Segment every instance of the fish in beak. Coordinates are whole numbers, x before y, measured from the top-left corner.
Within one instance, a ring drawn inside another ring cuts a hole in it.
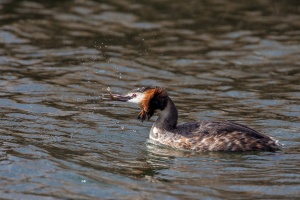
[[[117,101],[126,102],[133,98],[132,96],[128,96],[126,93],[126,95],[118,94],[112,94],[111,92],[108,94],[104,94],[102,97],[102,99],[106,100]]]

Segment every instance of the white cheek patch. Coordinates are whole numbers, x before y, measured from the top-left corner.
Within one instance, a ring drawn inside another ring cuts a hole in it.
[[[128,100],[128,102],[140,104],[138,103],[141,103],[144,98],[144,94],[143,93],[129,93],[128,96],[133,96],[134,94],[137,96],[132,98],[133,99]]]

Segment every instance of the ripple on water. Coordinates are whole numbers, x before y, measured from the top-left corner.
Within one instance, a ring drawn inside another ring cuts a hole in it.
[[[297,199],[299,192],[299,151],[299,74],[299,5],[295,2],[288,3],[265,1],[247,3],[227,1],[193,2],[154,2],[110,1],[105,3],[91,0],[63,1],[26,1],[6,0],[0,2],[1,15],[0,30],[0,97],[0,192],[3,199],[40,199],[47,198],[86,199],[200,199],[247,199],[251,198],[276,199]],[[277,139],[284,144],[283,150],[278,152],[222,153],[179,151],[146,142],[155,116],[149,121],[142,122],[135,120],[139,110],[138,106],[119,103],[105,102],[100,99],[110,86],[112,92],[122,93],[144,85],[157,85],[165,87],[177,106],[180,113],[179,123],[196,120],[230,119],[250,126]]]

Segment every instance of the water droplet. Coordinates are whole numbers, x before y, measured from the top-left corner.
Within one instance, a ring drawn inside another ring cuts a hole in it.
[[[124,130],[124,126],[121,126],[121,129]]]

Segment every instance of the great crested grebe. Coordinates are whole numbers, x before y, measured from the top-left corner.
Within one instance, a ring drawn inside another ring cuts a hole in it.
[[[181,125],[177,125],[178,116],[178,112],[173,102],[163,88],[159,87],[144,87],[133,90],[125,95],[114,94],[110,94],[110,99],[114,101],[119,101],[135,103],[139,104],[142,109],[138,116],[140,120],[150,119],[156,110],[161,110],[159,116],[151,128],[149,138],[155,142],[175,148],[179,149],[199,151],[255,151],[259,150],[264,151],[274,151],[280,149],[281,145],[270,137],[262,134],[244,125],[229,121],[209,121],[189,122]]]

